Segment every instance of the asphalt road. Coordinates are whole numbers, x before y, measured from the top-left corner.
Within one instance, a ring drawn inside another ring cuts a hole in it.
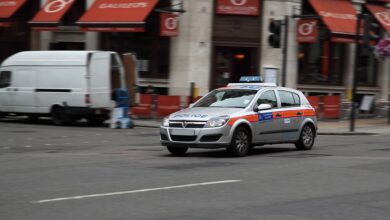
[[[222,150],[190,150],[186,157],[172,157],[163,147],[159,146],[158,129],[142,128],[116,130],[103,127],[89,127],[83,124],[67,127],[55,127],[44,121],[34,124],[21,120],[2,121],[0,124],[0,219],[37,220],[47,219],[98,220],[176,219],[180,220],[217,219],[298,219],[302,220],[327,219],[347,219],[360,220],[389,219],[390,213],[390,136],[318,136],[313,150],[304,152],[295,150],[293,145],[276,145],[257,148],[251,155],[243,158],[231,158]]]

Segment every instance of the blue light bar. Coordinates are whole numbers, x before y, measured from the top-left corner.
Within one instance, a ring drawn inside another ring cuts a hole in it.
[[[255,82],[259,83],[263,82],[263,80],[261,76],[243,76],[241,77],[239,82],[242,83],[255,83]]]

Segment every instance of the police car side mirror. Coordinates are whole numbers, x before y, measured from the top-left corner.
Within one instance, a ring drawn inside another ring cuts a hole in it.
[[[270,104],[260,104],[259,106],[255,106],[254,111],[258,112],[259,111],[267,110],[272,109],[272,105]]]

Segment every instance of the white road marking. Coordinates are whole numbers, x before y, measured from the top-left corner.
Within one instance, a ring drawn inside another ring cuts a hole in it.
[[[174,189],[185,188],[203,186],[219,184],[223,184],[240,182],[243,180],[223,180],[221,181],[208,182],[189,184],[181,185],[155,188],[143,189],[142,189],[127,191],[123,191],[107,193],[95,194],[85,195],[66,197],[50,199],[41,200],[35,201],[31,201],[31,203],[42,203],[55,202],[69,200],[76,200],[88,198],[111,196],[127,194],[132,194],[136,193],[147,192],[163,190],[169,190]]]
[[[51,146],[53,144],[45,144],[45,146]]]
[[[11,148],[9,147],[2,147],[3,150],[7,150]]]
[[[33,146],[29,145],[26,145],[23,147],[27,148],[31,148]]]

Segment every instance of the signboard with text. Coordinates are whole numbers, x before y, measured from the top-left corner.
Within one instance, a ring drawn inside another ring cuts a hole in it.
[[[160,36],[174,37],[178,35],[178,29],[179,23],[178,16],[174,14],[170,13],[161,13],[160,16]]]
[[[259,16],[260,0],[217,0],[217,14],[225,14],[242,15]]]
[[[71,7],[75,2],[75,0],[50,0],[46,2],[46,3],[43,7],[36,15],[31,22],[32,23],[58,23],[60,20]]]
[[[314,19],[301,19],[297,21],[297,41],[300,43],[316,43],[318,40],[318,20]]]
[[[16,11],[26,3],[26,0],[1,0],[0,3],[0,18],[8,18],[12,16]]]

